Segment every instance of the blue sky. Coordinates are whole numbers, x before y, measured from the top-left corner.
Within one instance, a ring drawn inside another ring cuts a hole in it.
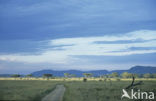
[[[156,14],[155,12],[156,8],[155,3],[156,5],[156,0],[39,0],[35,1],[29,0],[0,0],[0,73],[29,73],[37,70],[46,69],[65,70],[69,69],[86,70],[92,70],[105,69],[109,70],[118,69],[127,69],[132,66],[139,65],[145,65],[156,66]]]

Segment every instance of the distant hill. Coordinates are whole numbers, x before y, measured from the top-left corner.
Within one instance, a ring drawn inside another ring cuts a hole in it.
[[[0,77],[10,77],[12,75],[10,74],[0,74]]]
[[[10,77],[14,74],[0,74],[0,77]],[[24,77],[26,75],[21,75],[21,77]]]
[[[105,74],[109,74],[113,72],[116,72],[120,74],[124,72],[135,73],[141,74],[150,73],[156,73],[156,67],[146,66],[135,66],[127,70],[115,70],[111,71],[103,70],[97,70],[87,71],[73,70],[56,71],[52,70],[45,70],[37,71],[32,73],[33,75],[38,77],[44,75],[42,74],[49,73],[55,75],[53,76],[63,77],[65,72],[66,73],[74,74],[78,77],[82,77],[83,75],[81,74],[86,73],[91,73],[95,76],[99,76]]]
[[[124,72],[135,73],[139,74],[152,73],[156,73],[156,67],[148,66],[135,66],[127,70],[114,70],[110,71],[104,70],[96,70],[88,71],[72,70],[64,70],[60,71],[52,70],[44,70],[33,72],[32,74],[37,77],[40,77],[44,74],[49,73],[47,74],[52,74],[57,77],[63,77],[64,75],[64,73],[74,74],[78,77],[82,77],[83,75],[83,73],[92,73],[95,77],[98,76],[106,74],[111,74],[112,72],[116,72],[120,74]],[[0,77],[8,77],[12,74],[0,74]]]
[[[127,71],[130,73],[136,73],[140,74],[149,73],[156,73],[156,67],[146,66],[136,66],[131,68]]]
[[[82,71],[74,70],[58,71],[50,70],[40,70],[42,71],[38,71],[31,73],[35,76],[42,76],[42,75],[47,73],[50,74],[54,74],[52,75],[60,77],[64,76],[64,73],[68,73],[77,75],[81,75],[82,73]]]
[[[37,71],[32,73],[33,75],[39,77],[37,76],[42,76],[43,74],[48,73],[53,74],[55,76],[59,77],[63,77],[64,75],[64,73],[74,74],[79,77],[84,76],[81,74],[86,73],[92,73],[95,75],[93,76],[98,76],[103,74],[107,74],[110,73],[106,70],[100,70],[90,71],[86,71],[72,70],[67,70],[61,71],[47,70],[40,70],[42,71]]]
[[[133,73],[141,74],[150,73],[156,73],[156,67],[148,66],[135,66],[127,70],[116,70],[110,71],[110,73],[115,72],[119,73],[120,74],[124,72]]]

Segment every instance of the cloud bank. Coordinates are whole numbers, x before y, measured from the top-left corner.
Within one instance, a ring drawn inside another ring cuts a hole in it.
[[[66,64],[71,63],[79,60],[75,56],[122,56],[132,55],[137,54],[156,53],[156,31],[154,30],[137,30],[139,31],[135,31],[123,34],[113,35],[106,35],[99,37],[88,37],[68,38],[62,38],[58,39],[48,40],[49,41],[47,44],[49,48],[45,50],[40,54],[29,55],[17,54],[0,55],[0,60],[7,61],[33,63],[47,63]]]

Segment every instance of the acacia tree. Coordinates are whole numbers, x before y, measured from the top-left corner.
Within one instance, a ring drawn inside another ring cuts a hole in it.
[[[18,78],[22,75],[17,74],[14,74],[10,76],[15,78],[15,81],[17,77]]]
[[[76,74],[70,74],[70,77],[76,77]]]
[[[125,72],[120,75],[124,78],[128,78],[132,77],[132,74],[127,72]]]
[[[156,78],[156,73],[152,74],[152,77],[155,78]]]
[[[94,74],[90,73],[83,73],[83,75],[87,78],[92,76]]]
[[[28,74],[28,75],[25,76],[27,77],[33,77],[33,75],[32,74]]]
[[[69,73],[64,73],[64,75],[67,79],[70,75]]]
[[[151,76],[151,74],[147,73],[142,76],[145,78],[150,78]]]
[[[50,78],[54,75],[50,74],[43,74],[43,78],[47,78],[48,81],[49,79]]]
[[[94,74],[90,73],[83,73],[84,76],[83,81],[86,82],[88,77],[90,77]]]
[[[111,75],[111,77],[115,78],[120,76],[119,75],[117,72],[113,72]]]
[[[34,76],[32,74],[28,74],[27,73],[26,77],[30,78]]]
[[[109,75],[105,74],[101,76],[104,80],[105,81],[107,81],[108,76]]]
[[[135,73],[132,75],[136,78],[139,78],[140,75]]]

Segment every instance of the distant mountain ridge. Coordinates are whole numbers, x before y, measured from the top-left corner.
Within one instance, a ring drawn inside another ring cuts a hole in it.
[[[64,75],[64,73],[74,74],[78,77],[82,77],[83,75],[83,73],[91,73],[95,76],[98,76],[106,74],[110,74],[114,72],[116,72],[120,74],[124,72],[132,73],[143,74],[148,73],[153,74],[151,73],[156,73],[156,67],[148,66],[135,66],[127,70],[114,70],[110,71],[106,70],[93,70],[89,71],[73,70],[64,70],[60,71],[54,70],[44,70],[36,71],[32,73],[31,74],[36,77],[40,77],[44,74],[48,73],[49,74],[53,74],[53,76],[59,77],[63,77]],[[0,77],[9,77],[12,75],[10,74],[0,74]]]
[[[74,74],[78,77],[82,77],[83,75],[83,73],[92,73],[94,76],[98,76],[106,74],[111,74],[112,72],[116,72],[120,74],[124,72],[135,73],[141,74],[150,73],[156,73],[156,67],[148,66],[135,66],[127,70],[114,70],[110,71],[104,70],[97,70],[87,71],[73,70],[65,70],[61,71],[51,70],[45,70],[37,71],[32,73],[33,75],[38,77],[42,76],[42,75],[47,73],[52,74],[55,76],[59,77],[63,77],[64,75],[64,73]]]

